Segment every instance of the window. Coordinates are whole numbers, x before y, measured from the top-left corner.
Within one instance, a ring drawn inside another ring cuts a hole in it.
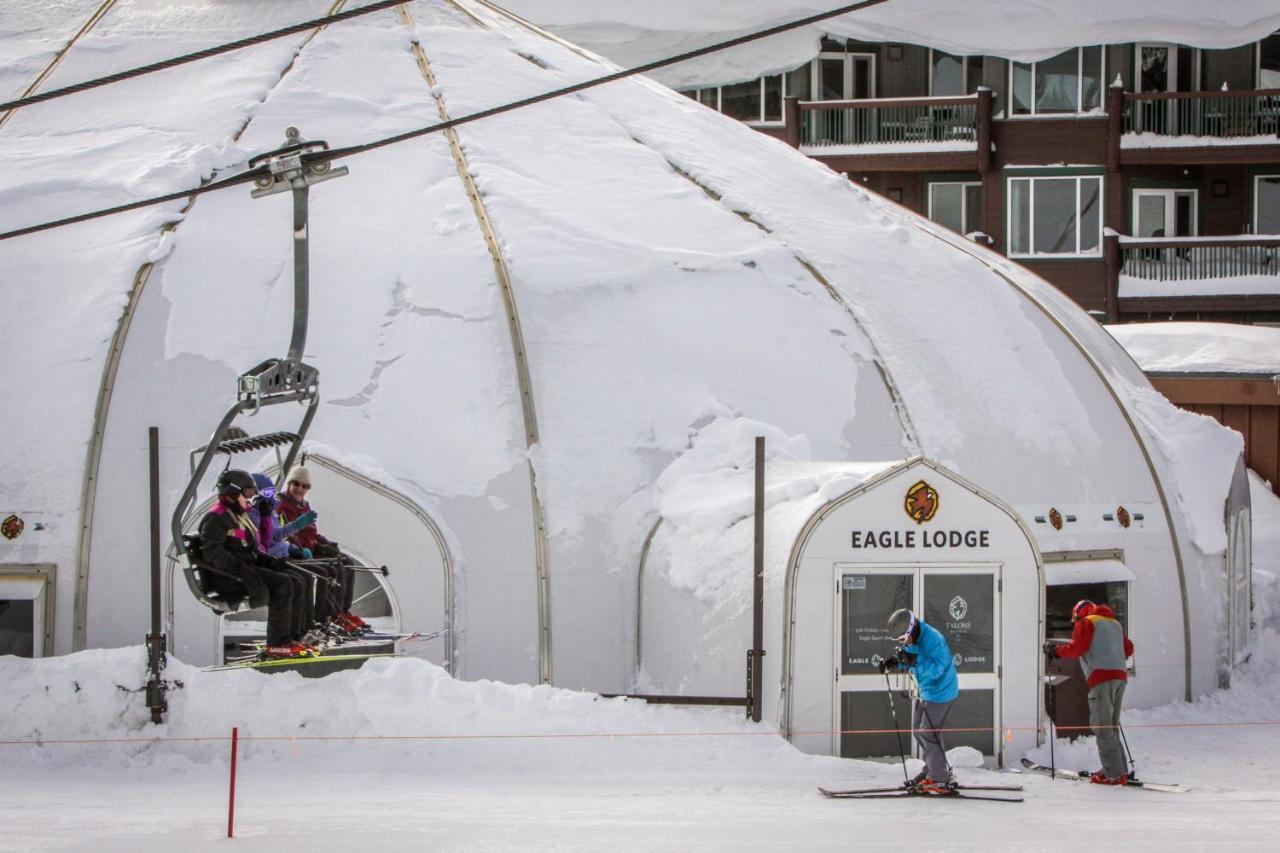
[[[1011,113],[1015,115],[1069,113],[1084,112],[1101,108],[1105,74],[1102,49],[1099,45],[1072,49],[1042,62],[1026,63],[1010,63],[1010,93]]]
[[[1255,177],[1254,208],[1254,230],[1255,234],[1274,235],[1280,234],[1280,175],[1260,175]]]
[[[934,96],[957,96],[973,94],[982,83],[983,63],[983,56],[955,56],[941,51],[930,50],[930,94]]]
[[[763,123],[779,123],[783,121],[783,99],[787,93],[783,75],[772,75],[748,82],[717,87],[683,90],[682,93],[706,106],[743,121]]]
[[[1105,604],[1110,607],[1127,634],[1129,629],[1128,620],[1128,581],[1108,581],[1104,582],[1046,586],[1046,608],[1045,613],[1047,638],[1070,638],[1074,627],[1071,621],[1071,610],[1076,602],[1086,599],[1098,604]]]
[[[981,229],[981,182],[936,182],[929,184],[928,207],[928,218],[963,235],[968,234]]]
[[[1152,238],[1193,236],[1198,234],[1197,210],[1198,204],[1198,191],[1193,189],[1134,189],[1133,194],[1133,233],[1135,237]]]
[[[1280,88],[1280,33],[1274,33],[1258,43],[1258,52],[1259,64],[1257,78],[1257,88],[1266,89]]]
[[[56,568],[51,564],[0,564],[0,656],[41,657],[52,654],[53,598],[53,585]]]
[[[1102,178],[1098,176],[1066,176],[1056,177],[1010,178],[1008,197],[1008,255],[1013,256],[1096,256],[1101,254],[1101,220]]]

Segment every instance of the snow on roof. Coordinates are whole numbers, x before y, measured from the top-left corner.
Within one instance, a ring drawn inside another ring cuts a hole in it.
[[[815,57],[823,34],[866,41],[919,44],[959,55],[989,55],[1024,61],[1043,59],[1075,46],[1143,41],[1172,42],[1205,48],[1228,48],[1258,40],[1280,28],[1280,14],[1272,0],[1233,0],[1229,3],[1207,4],[1201,0],[1128,1],[1080,0],[1068,3],[1045,0],[892,0],[884,4],[655,72],[655,77],[674,87],[731,83],[793,68]],[[623,0],[595,0],[589,4],[567,0],[507,0],[503,6],[624,66],[634,66],[840,6],[831,0],[786,0],[782,2],[711,0],[693,4],[680,0],[651,0],[642,4]]]
[[[1106,328],[1147,373],[1205,373],[1256,374],[1268,377],[1280,374],[1280,329],[1262,326],[1204,322],[1162,322],[1113,325]]]
[[[590,649],[593,636],[618,628],[628,572],[656,518],[699,502],[662,473],[736,417],[776,428],[782,444],[804,435],[810,458],[888,463],[922,453],[1014,504],[1156,500],[1151,472],[1133,442],[1182,441],[1157,460],[1202,550],[1221,550],[1221,508],[1239,438],[1169,406],[1103,329],[1060,293],[1027,271],[865,190],[790,148],[645,79],[630,79],[458,128],[458,152],[439,134],[346,160],[352,174],[313,190],[309,359],[320,368],[323,403],[310,434],[428,509],[446,530],[460,575],[479,564],[531,565],[530,504],[536,497],[547,531],[552,612],[571,607],[558,649]],[[7,401],[0,423],[3,504],[50,518],[35,556],[73,570],[87,472],[95,498],[94,577],[123,577],[145,563],[145,538],[115,535],[136,525],[145,476],[135,451],[150,423],[164,435],[166,494],[182,489],[187,448],[200,446],[234,397],[235,375],[283,348],[292,313],[288,198],[254,201],[243,187],[0,244],[1,334]],[[602,63],[473,2],[410,4],[410,22],[392,11],[17,112],[0,134],[0,227],[8,228],[191,185],[281,144],[286,125],[341,147],[437,122],[436,95],[457,116],[597,76]],[[164,0],[138,0],[117,6],[63,61],[46,85],[63,84],[325,11],[326,2],[175,7]],[[474,179],[511,279],[512,318],[454,156]],[[105,366],[118,330],[123,361],[99,409]],[[530,387],[517,380],[511,327],[519,320]],[[6,9],[10,28],[42,26],[33,5]],[[102,470],[86,468],[86,448],[97,429],[105,435]],[[407,44],[420,43],[437,84],[429,88]],[[60,619],[70,619],[74,576],[59,595]],[[801,475],[805,490],[821,489],[830,471]],[[537,424],[521,422],[524,397]]]

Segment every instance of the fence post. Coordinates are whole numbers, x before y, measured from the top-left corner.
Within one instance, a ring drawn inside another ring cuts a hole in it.
[[[785,142],[793,148],[799,148],[801,139],[801,112],[799,108],[799,98],[795,96],[787,96],[784,101]]]
[[[1121,137],[1123,133],[1124,90],[1118,79],[1108,89],[1108,153],[1107,168],[1109,172],[1115,173],[1120,170]]]
[[[234,838],[234,818],[238,743],[238,727],[233,727],[231,741],[230,766],[230,779],[228,809],[227,838]]]
[[[1107,323],[1117,323],[1119,319],[1118,292],[1118,282],[1119,272],[1122,265],[1122,257],[1118,234],[1108,228],[1104,233],[1104,239],[1105,293],[1104,297]]]
[[[977,90],[976,139],[977,143],[977,163],[979,174],[985,174],[990,171],[991,163],[991,140],[993,96],[992,90],[982,85]]]

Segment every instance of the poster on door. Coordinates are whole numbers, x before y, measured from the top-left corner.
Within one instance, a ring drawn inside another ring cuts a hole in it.
[[[878,665],[884,657],[893,653],[894,645],[887,628],[887,619],[895,609],[913,607],[913,576],[905,574],[871,574],[847,573],[841,576],[842,621],[841,632],[841,675],[879,675]]]
[[[924,617],[926,622],[942,633],[951,649],[957,673],[993,673],[995,665],[994,606],[994,583],[992,574],[926,574],[924,578]]]

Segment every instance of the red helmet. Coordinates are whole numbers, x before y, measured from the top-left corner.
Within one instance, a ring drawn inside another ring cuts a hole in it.
[[[1075,604],[1072,609],[1072,623],[1076,622],[1089,616],[1095,610],[1095,604],[1087,599],[1082,599]]]

